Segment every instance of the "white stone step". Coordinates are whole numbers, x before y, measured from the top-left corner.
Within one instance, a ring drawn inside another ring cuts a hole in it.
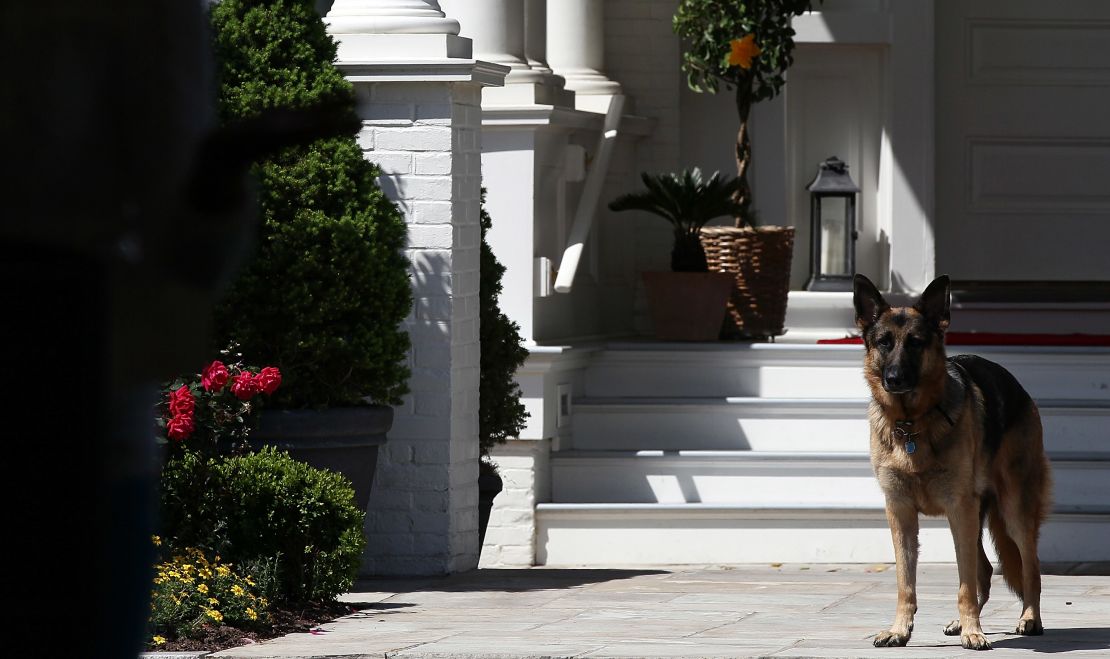
[[[631,397],[627,398],[584,398],[574,402],[571,438],[561,447],[591,450],[742,450],[788,452],[867,452],[869,432],[866,414],[867,398],[659,398]],[[1038,402],[1045,431],[1045,446],[1051,452],[1083,452],[1110,449],[1110,401],[1045,399]]]
[[[885,513],[878,507],[863,508],[807,507],[778,508],[693,504],[538,504],[536,511],[538,564],[553,566],[638,567],[669,565],[795,562],[889,563],[894,559]],[[1043,562],[1106,562],[1110,545],[1110,509],[1105,508],[1076,513],[1054,513],[1043,528],[1038,554]],[[922,518],[920,537],[922,562],[951,562],[955,560],[951,535],[944,519]],[[988,553],[995,560],[993,549],[987,541]]]
[[[717,342],[700,344],[628,342],[610,344],[594,356],[584,376],[582,397],[690,396],[698,397],[839,398],[859,398],[869,396],[862,374],[863,347],[850,345],[813,345]],[[949,348],[949,354],[973,353],[998,362],[1013,372],[1034,398],[1072,399],[1110,401],[1110,348],[959,346]]]
[[[879,507],[884,501],[872,471],[867,453],[784,453],[741,451],[560,451],[551,455],[552,501],[556,503],[601,503],[724,504],[754,507],[841,506]],[[1060,454],[1051,456],[1054,481],[1053,500],[1057,510],[1082,510],[1110,502],[1110,452],[1083,454]]]

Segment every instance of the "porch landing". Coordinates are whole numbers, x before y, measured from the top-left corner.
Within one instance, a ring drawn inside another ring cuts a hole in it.
[[[919,612],[909,648],[873,648],[871,637],[890,623],[895,597],[895,575],[888,565],[789,565],[672,569],[606,570],[543,569],[479,570],[440,579],[369,581],[345,597],[359,612],[314,630],[215,654],[224,658],[452,657],[493,658],[540,657],[827,657],[922,659],[985,656],[961,649],[958,638],[943,636],[941,629],[954,615],[957,579],[954,565],[923,565],[919,571]],[[1010,635],[1019,613],[1019,604],[996,576],[993,595],[983,614],[983,627],[994,648],[989,659],[1032,658],[1046,652],[1063,657],[1105,657],[1110,650],[1110,576],[1045,576],[1042,603],[1046,634],[1036,638]]]

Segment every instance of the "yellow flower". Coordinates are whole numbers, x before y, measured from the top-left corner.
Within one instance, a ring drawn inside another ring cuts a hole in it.
[[[219,604],[219,600],[215,598],[208,598],[208,603],[213,606],[218,606]]]
[[[227,566],[218,566],[216,569],[216,573],[220,576],[225,576],[225,577],[229,575],[231,571]]]
[[[206,615],[216,622],[223,622],[223,616],[218,610],[212,609],[207,609],[205,612]]]
[[[729,66],[737,66],[746,70],[751,68],[752,60],[762,52],[760,48],[754,43],[754,34],[749,34],[741,38],[730,41],[731,51],[727,59]]]
[[[240,586],[237,584],[231,587],[231,592],[235,595],[241,597],[247,592]]]
[[[248,585],[252,586],[252,587],[256,585],[256,583],[249,577],[245,577],[244,580]]]
[[[152,535],[151,540],[154,546],[161,546],[162,542],[160,537],[157,535]],[[164,638],[162,642],[166,642]],[[160,637],[154,637],[157,638],[162,638]]]
[[[155,635],[152,639],[153,643],[157,645],[161,645],[166,643],[167,639],[164,637],[159,635]]]
[[[248,607],[245,612],[248,618],[252,620],[257,620],[258,616],[257,612],[252,608]]]
[[[208,586],[206,584],[202,583],[197,586],[197,591],[203,594],[207,594],[209,590]]]

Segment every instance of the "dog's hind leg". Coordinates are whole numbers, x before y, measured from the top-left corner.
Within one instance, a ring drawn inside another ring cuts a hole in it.
[[[1040,527],[1048,511],[1051,487],[1049,467],[1042,448],[1041,425],[1034,409],[1031,421],[1019,426],[1025,433],[1008,435],[1003,440],[1025,452],[1012,462],[1018,466],[1005,474],[1002,485],[1010,496],[998,497],[998,508],[1001,517],[1000,524],[992,522],[992,534],[999,525],[1012,546],[1008,553],[1019,555],[1019,559],[1008,571],[1004,566],[1004,575],[1009,585],[1022,600],[1023,610],[1014,633],[1025,635],[1041,635],[1044,631],[1040,611],[1041,579],[1037,549]]]

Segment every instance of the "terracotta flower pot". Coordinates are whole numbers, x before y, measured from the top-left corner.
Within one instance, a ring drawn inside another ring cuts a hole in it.
[[[249,440],[251,448],[256,450],[265,446],[272,446],[289,452],[292,457],[318,468],[331,470],[342,474],[353,483],[356,505],[366,511],[375,473],[379,447],[384,444],[393,419],[393,407],[381,405],[362,407],[338,408],[319,410],[266,410],[262,412],[258,429]]]
[[[656,338],[661,340],[682,341],[712,341],[718,338],[726,312],[728,298],[734,284],[735,276],[729,273],[715,272],[643,272],[642,277],[645,285]]]

